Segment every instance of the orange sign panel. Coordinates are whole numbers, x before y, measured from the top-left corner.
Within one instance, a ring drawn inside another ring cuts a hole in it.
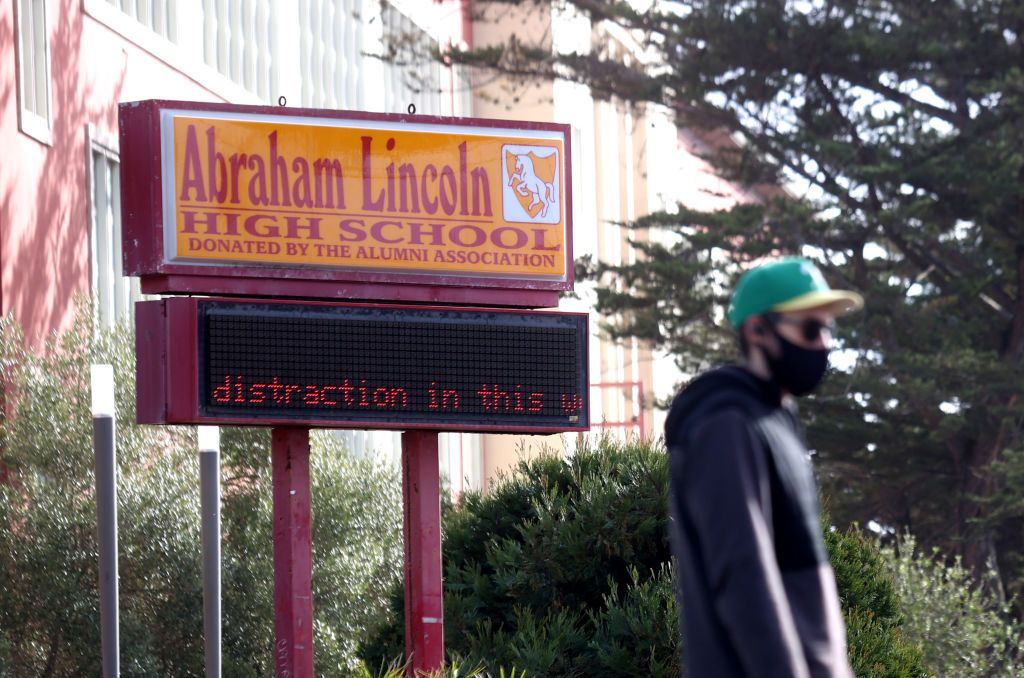
[[[302,120],[285,116],[209,114],[172,114],[164,118],[164,157],[165,255],[168,262],[286,266],[449,275],[477,275],[560,281],[567,278],[568,222],[564,136],[547,130],[459,127],[386,121]]]

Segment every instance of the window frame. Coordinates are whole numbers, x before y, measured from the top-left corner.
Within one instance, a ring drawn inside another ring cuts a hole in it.
[[[100,132],[91,124],[86,126],[86,158],[88,175],[89,255],[89,291],[94,303],[93,317],[97,327],[112,328],[121,323],[130,323],[134,315],[134,302],[142,298],[138,278],[124,275],[121,241],[120,193],[118,189],[120,180],[120,158],[117,138]],[[109,233],[100,238],[97,196],[97,182],[96,161],[99,156],[115,166],[110,175],[117,178],[116,184],[112,183],[109,198],[113,216]],[[111,278],[110,289],[115,295],[109,302],[109,313],[104,312],[100,286],[101,266],[105,266]],[[123,286],[122,295],[127,304],[123,314],[117,300],[119,286]],[[101,250],[101,246],[110,250],[104,254]]]
[[[32,23],[33,35],[27,37],[21,23],[26,15],[25,5],[36,0],[17,0],[13,3],[15,12],[14,27],[16,34],[16,68],[19,129],[25,134],[46,145],[52,145],[52,88],[50,34],[49,18],[50,14],[50,0],[38,0],[42,16]],[[26,78],[28,67],[26,60],[30,39],[33,50],[38,51],[38,42],[42,42],[42,73],[38,73],[39,69],[33,54],[33,90],[36,96],[42,96],[45,107],[45,115],[33,110],[26,103],[27,87]]]

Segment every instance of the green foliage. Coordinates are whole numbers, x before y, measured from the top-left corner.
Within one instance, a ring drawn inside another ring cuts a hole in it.
[[[874,676],[890,678],[925,678],[929,675],[922,661],[921,649],[910,639],[904,636],[899,594],[875,543],[862,533],[853,529],[844,534],[828,528],[826,522],[825,541],[835,575],[846,624],[850,663],[856,676]]]
[[[1020,648],[1024,627],[1010,616],[1009,606],[978,585],[957,558],[952,564],[943,563],[937,552],[927,556],[917,552],[914,537],[903,535],[894,544],[882,547],[882,561],[896,583],[905,622],[903,628],[906,639],[922,647],[926,666],[937,676],[957,676],[961,678],[1009,678],[1024,675],[1024,656]]]
[[[499,669],[497,673],[489,672],[479,666],[465,671],[462,664],[456,660],[448,662],[442,670],[427,673],[417,670],[417,678],[529,678],[529,675],[514,668],[509,670],[503,668]],[[354,674],[354,678],[406,678],[407,665],[396,662],[391,664],[374,674],[364,667]]]
[[[824,534],[826,547],[829,553],[844,609],[870,610],[877,621],[890,626],[898,625],[901,621],[898,596],[895,583],[886,575],[884,564],[877,549],[867,536],[853,528],[845,533],[828,528],[826,518]]]
[[[72,331],[50,339],[40,354],[26,349],[17,326],[9,319],[0,320],[0,351],[4,379],[5,415],[2,420],[3,462],[9,474],[0,489],[0,671],[5,675],[75,676],[100,674],[99,600],[91,418],[88,385],[90,362],[107,362],[116,366],[118,419],[121,663],[122,671],[133,676],[192,675],[202,672],[201,599],[198,539],[198,484],[189,477],[198,474],[196,454],[189,454],[188,430],[133,427],[134,403],[132,348],[125,335],[91,337],[87,318]]]
[[[513,474],[502,479],[487,497],[471,493],[444,518],[445,632],[447,648],[455,655],[484,666],[513,665],[536,675],[581,676],[678,676],[680,651],[674,581],[667,538],[668,464],[663,448],[643,441],[622,445],[603,439],[595,448],[582,444],[568,460],[545,456],[520,463]],[[925,677],[919,649],[902,638],[897,594],[873,543],[857,533],[827,532],[826,537],[849,627],[850,655],[858,676]],[[401,614],[402,591],[397,589],[392,599],[397,621],[374,634],[363,653],[372,666],[402,651]]]
[[[581,261],[580,275],[596,281],[597,306],[612,336],[641,338],[673,354],[686,374],[731,356],[735,348],[722,314],[737,273],[763,256],[799,252],[817,259],[833,284],[863,292],[867,309],[840,324],[848,371],[835,373],[818,396],[807,400],[808,430],[836,522],[907,527],[927,545],[963,555],[966,566],[980,576],[996,563],[1004,586],[1016,594],[1024,587],[1024,506],[1008,480],[1024,473],[1024,404],[1019,389],[1024,380],[1024,231],[1020,219],[1024,190],[1024,73],[1020,58],[1024,4],[998,0],[962,2],[750,2],[746,0],[697,0],[656,3],[642,13],[627,10],[628,3],[569,0],[561,5],[591,19],[615,24],[637,40],[645,58],[624,61],[604,43],[574,55],[550,51],[535,59],[532,49],[549,47],[548,32],[515,36],[502,45],[478,44],[472,64],[523,78],[556,76],[588,85],[593,95],[626,106],[664,105],[702,143],[717,173],[760,197],[756,204],[705,213],[687,205],[631,223],[639,256],[633,266]],[[544,12],[549,2],[515,3]],[[992,468],[999,458],[1018,469]],[[482,0],[476,5],[507,4],[507,0]],[[615,31],[593,31],[596,40]],[[462,62],[465,51],[448,55]]]
[[[931,675],[924,666],[919,648],[909,644],[903,637],[899,629],[889,626],[875,618],[870,611],[852,610],[844,613],[844,619],[847,626],[848,652],[850,663],[855,675],[859,678],[927,678]]]
[[[312,434],[310,466],[313,518],[313,580],[315,635],[314,643],[317,676],[350,676],[362,669],[355,650],[369,629],[380,624],[388,608],[388,594],[401,573],[401,537],[400,481],[395,471],[347,456],[336,437],[323,431]],[[224,428],[221,433],[225,500],[222,510],[224,548],[223,553],[224,675],[229,676],[262,676],[273,672],[273,608],[272,507],[269,429]]]
[[[607,675],[630,676],[644,675],[653,678],[668,678],[678,675],[680,656],[677,608],[674,577],[670,563],[666,562],[646,579],[642,579],[635,568],[630,570],[630,579],[624,594],[619,594],[617,582],[609,581],[603,607],[592,618],[594,629],[592,645],[595,659]]]
[[[7,474],[0,484],[0,676],[76,676],[100,674],[100,628],[92,436],[88,383],[90,363],[112,363],[116,378],[121,669],[126,676],[194,676],[203,674],[202,602],[199,524],[199,472],[194,428],[135,426],[134,352],[131,334],[124,329],[94,336],[87,316],[69,332],[51,338],[39,353],[25,348],[21,333],[11,319],[0,320],[0,365],[4,382],[5,412],[0,424],[3,446],[0,471]],[[315,639],[318,676],[350,676],[361,670],[353,649],[369,628],[381,622],[387,612],[387,597],[401,563],[400,486],[396,472],[347,457],[335,437],[320,433],[313,435],[311,461],[313,505]],[[222,432],[223,675],[261,676],[272,674],[273,598],[269,431],[226,427]]]

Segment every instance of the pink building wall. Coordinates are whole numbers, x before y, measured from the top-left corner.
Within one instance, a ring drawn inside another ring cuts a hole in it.
[[[90,202],[89,179],[90,145],[87,125],[93,125],[97,138],[117,139],[117,103],[148,98],[196,100],[224,100],[212,91],[83,11],[83,0],[50,0],[47,6],[50,54],[51,142],[47,145],[20,131],[18,119],[16,0],[0,2],[0,313],[15,315],[34,344],[52,331],[68,327],[74,316],[74,295],[90,293]]]

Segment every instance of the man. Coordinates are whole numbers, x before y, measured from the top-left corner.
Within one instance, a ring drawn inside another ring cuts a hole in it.
[[[831,290],[818,269],[807,259],[793,257],[777,260],[747,272],[738,283],[728,313],[729,322],[739,335],[742,363],[713,369],[701,375],[676,397],[666,423],[666,440],[671,458],[671,533],[673,550],[679,569],[683,650],[688,678],[707,678],[755,676],[853,678],[846,655],[845,632],[834,579],[821,534],[816,487],[802,434],[791,411],[793,397],[812,392],[826,372],[835,316],[860,308],[864,300],[854,292]]]

